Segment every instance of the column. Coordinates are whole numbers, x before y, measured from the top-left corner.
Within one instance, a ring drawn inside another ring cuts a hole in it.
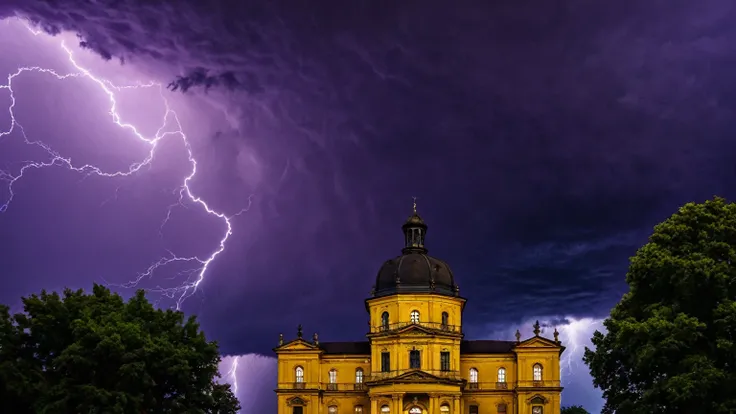
[[[392,401],[393,405],[392,407],[391,414],[395,414],[394,413],[398,414],[402,413],[402,409],[403,395],[401,394],[392,394]]]
[[[378,407],[378,402],[376,398],[377,397],[370,397],[371,404],[370,409],[370,414],[379,414],[379,411],[380,407]]]
[[[439,413],[440,405],[440,395],[438,394],[429,394],[430,399],[429,410],[429,414],[437,414]]]
[[[453,404],[452,413],[456,413],[459,414],[461,413],[460,408],[460,397],[458,396],[453,396]]]

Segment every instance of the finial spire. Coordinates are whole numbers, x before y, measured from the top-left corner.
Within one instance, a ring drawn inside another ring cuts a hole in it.
[[[537,320],[534,325],[534,332],[535,336],[539,336],[540,332],[541,332],[540,327],[539,321]]]
[[[302,326],[303,325],[299,324],[297,330],[297,337],[301,339],[303,335]]]
[[[314,333],[313,336],[313,340],[314,344],[318,346],[319,344],[319,340],[318,333]]]
[[[559,333],[556,327],[553,333],[554,338],[555,342],[559,344],[560,343],[559,338]]]
[[[279,336],[279,346],[285,345],[284,344],[284,338],[283,333],[280,333]]]
[[[412,207],[413,211],[412,215],[407,220],[402,227],[405,237],[405,248],[401,251],[405,254],[414,252],[425,253],[425,255],[427,251],[424,244],[427,226],[418,214],[416,201],[418,197],[412,197],[413,201]]]
[[[417,205],[416,203],[417,197],[412,197],[413,201],[413,214],[417,214]]]
[[[520,342],[521,334],[519,330],[517,328],[515,335],[517,344],[518,343]]]

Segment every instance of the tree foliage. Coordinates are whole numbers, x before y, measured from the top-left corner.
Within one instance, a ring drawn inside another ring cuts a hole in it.
[[[736,413],[736,283],[736,205],[718,197],[701,204],[689,203],[664,222],[656,226],[648,241],[631,260],[626,279],[629,289],[604,323],[608,333],[595,332],[592,340],[595,350],[586,349],[584,360],[589,367],[596,387],[602,388],[606,402],[602,413],[632,414],[648,414],[686,412],[711,413]]]
[[[560,414],[591,414],[581,406],[577,405],[578,406],[574,406],[562,407]]]
[[[217,384],[219,356],[217,343],[207,341],[194,317],[185,319],[181,312],[156,310],[140,291],[127,302],[103,286],[95,285],[90,295],[80,291],[65,290],[62,295],[44,292],[23,299],[24,312],[11,315],[7,307],[0,305],[0,399],[2,406],[17,414],[95,413],[211,413],[227,414],[236,413],[240,407],[228,384]]]

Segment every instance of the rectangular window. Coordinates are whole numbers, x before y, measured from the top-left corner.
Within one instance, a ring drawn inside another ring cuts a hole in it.
[[[410,368],[413,369],[420,369],[421,367],[420,355],[420,351],[416,350],[411,350],[410,353]]]
[[[450,371],[450,354],[451,353],[444,351],[440,353],[441,359],[441,371]]]
[[[382,352],[381,357],[381,371],[384,372],[389,372],[390,370],[390,353],[388,352]]]
[[[292,412],[292,414],[303,414],[303,407],[301,406],[294,406]]]
[[[479,413],[478,406],[473,405],[469,407],[469,414],[477,414]]]

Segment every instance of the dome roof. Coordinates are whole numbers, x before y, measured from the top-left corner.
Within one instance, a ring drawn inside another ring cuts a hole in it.
[[[402,255],[385,262],[378,272],[373,292],[373,297],[384,296],[400,293],[433,293],[451,296],[459,296],[459,290],[455,282],[453,274],[448,264],[443,261],[428,255],[424,243],[427,226],[417,213],[415,204],[413,213],[402,227],[405,237],[405,246],[402,250]]]

